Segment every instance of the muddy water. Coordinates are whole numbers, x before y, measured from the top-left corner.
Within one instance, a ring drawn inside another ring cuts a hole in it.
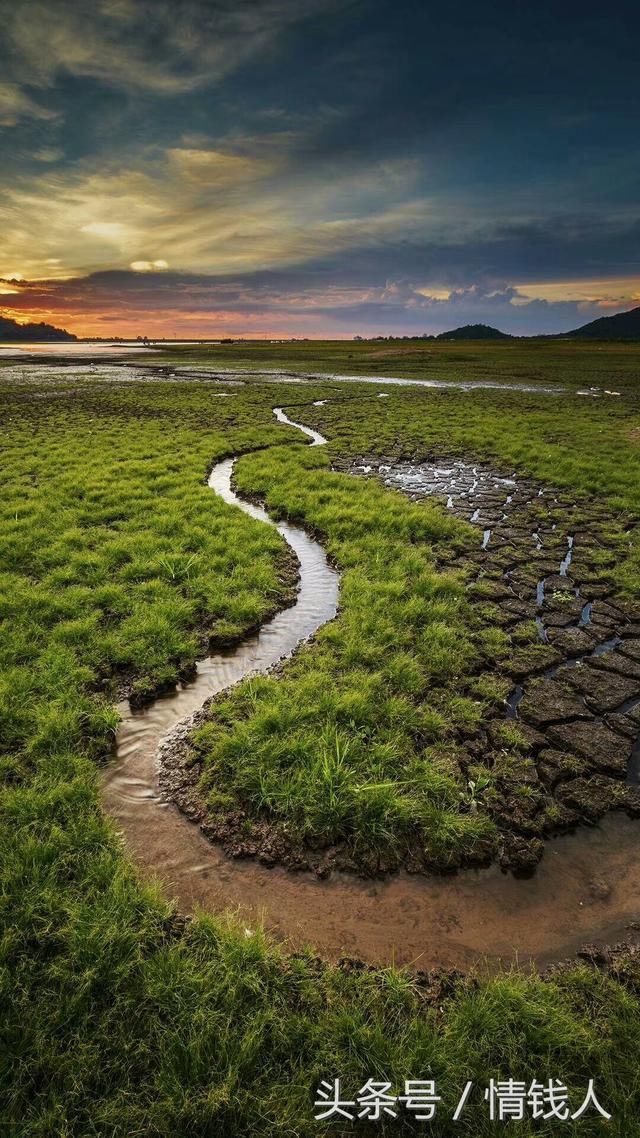
[[[320,546],[295,526],[277,526],[300,560],[301,582],[297,603],[265,624],[259,633],[238,647],[200,661],[196,680],[141,711],[132,712],[128,703],[121,705],[122,723],[117,735],[117,754],[104,779],[103,798],[144,874],[160,881],[167,896],[175,899],[180,911],[236,912],[250,933],[259,923],[296,948],[306,943],[331,960],[348,953],[374,964],[399,963],[418,967],[453,966],[464,968],[485,960],[491,968],[514,959],[541,966],[575,952],[584,942],[622,940],[630,922],[640,921],[640,845],[637,825],[623,815],[608,814],[601,825],[550,841],[541,865],[530,879],[518,879],[494,867],[427,879],[402,873],[383,881],[367,882],[337,873],[327,880],[227,858],[173,805],[163,800],[158,787],[157,751],[162,738],[209,697],[254,671],[265,671],[336,614],[339,583]],[[208,483],[223,499],[262,521],[272,524],[265,511],[238,499],[231,487],[234,459],[216,465]],[[280,408],[275,410],[278,421],[301,428],[317,446],[326,440],[289,419]]]

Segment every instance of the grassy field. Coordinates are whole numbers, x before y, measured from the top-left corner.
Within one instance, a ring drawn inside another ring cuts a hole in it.
[[[525,807],[533,791],[522,773],[526,740],[516,725],[504,725],[497,745],[475,758],[464,746],[504,697],[513,652],[524,645],[545,656],[531,624],[517,627],[515,640],[500,627],[495,606],[470,603],[464,555],[477,536],[439,507],[410,503],[397,493],[328,469],[346,455],[410,457],[471,455],[488,459],[502,469],[518,469],[564,491],[567,510],[577,502],[585,515],[601,514],[601,545],[593,551],[590,569],[629,597],[638,596],[640,554],[639,535],[625,530],[640,506],[640,452],[630,437],[635,396],[620,402],[509,392],[448,392],[396,389],[383,401],[365,391],[334,387],[325,406],[317,407],[306,393],[288,394],[289,414],[320,430],[330,439],[329,450],[274,448],[243,458],[237,469],[240,490],[265,498],[272,513],[298,520],[321,533],[332,556],[344,571],[341,620],[321,630],[313,649],[300,655],[281,677],[249,681],[220,699],[210,720],[194,738],[212,825],[241,804],[244,836],[250,819],[271,819],[279,845],[321,844],[346,840],[349,861],[367,869],[391,868],[404,860],[446,867],[494,855],[499,841],[492,815]],[[539,814],[536,838],[544,836],[545,814],[552,829],[558,805],[552,798]],[[474,785],[484,787],[473,813],[468,810]],[[580,511],[571,510],[572,526],[578,526]]]
[[[444,746],[456,728],[476,721],[480,705],[460,691],[460,682],[477,654],[461,575],[435,568],[437,550],[463,548],[465,528],[438,508],[413,505],[376,485],[327,471],[328,456],[321,451],[299,446],[270,449],[243,461],[238,470],[239,488],[266,497],[270,511],[301,521],[326,536],[328,552],[344,571],[340,619],[322,629],[312,650],[300,654],[282,677],[247,681],[216,706],[216,715],[198,733],[198,744],[209,756],[205,779],[216,787],[210,799],[218,807],[234,793],[259,816],[266,813],[302,838],[329,843],[348,834],[363,858],[390,865],[418,829],[432,861],[447,864],[463,859],[466,852],[489,850],[493,831],[485,815],[460,812],[461,784]],[[490,630],[477,630],[477,638],[490,638]]]
[[[320,1080],[342,1076],[347,1093],[374,1077],[401,1088],[405,1078],[435,1078],[444,1098],[431,1132],[488,1136],[502,1129],[490,1122],[482,1091],[491,1077],[566,1081],[576,1108],[591,1076],[612,1122],[590,1113],[564,1130],[583,1135],[637,1133],[640,964],[632,949],[615,954],[609,968],[577,963],[544,979],[512,971],[492,980],[325,966],[310,952],[295,956],[219,917],[182,922],[157,892],[142,885],[99,805],[98,768],[108,755],[116,722],[113,703],[120,692],[142,699],[188,670],[207,642],[229,643],[288,600],[295,571],[276,532],[216,500],[203,481],[214,460],[244,451],[237,475],[242,491],[266,497],[270,509],[316,528],[343,572],[342,614],[276,678],[245,684],[224,701],[202,737],[208,795],[224,809],[224,793],[295,827],[302,839],[348,833],[363,856],[400,858],[417,828],[437,863],[493,849],[496,829],[487,812],[467,808],[450,748],[503,693],[490,686],[482,660],[512,649],[487,612],[470,603],[464,581],[470,529],[437,506],[411,503],[394,492],[328,468],[357,455],[470,454],[551,482],[582,505],[595,501],[609,519],[601,572],[615,575],[626,595],[637,598],[640,551],[625,522],[638,512],[640,403],[636,391],[640,357],[630,346],[425,346],[382,344],[299,345],[172,355],[175,361],[371,372],[376,350],[381,374],[499,379],[557,383],[611,386],[624,395],[600,400],[516,393],[395,390],[387,401],[360,387],[250,384],[226,398],[197,381],[108,383],[68,372],[43,383],[2,378],[2,635],[1,744],[2,1004],[0,1070],[2,1132],[12,1136],[293,1135],[425,1132],[425,1125],[407,1119],[324,1126],[314,1121],[313,1099]],[[275,424],[270,409],[278,403],[331,440],[327,451],[301,447],[297,432]],[[512,1133],[553,1135],[560,1123],[511,1123]],[[467,1079],[475,1085],[459,1124],[450,1116]]]
[[[284,369],[296,374],[307,371],[352,375],[384,376],[451,381],[516,382],[537,385],[559,384],[578,388],[598,385],[607,388],[636,390],[638,381],[638,347],[632,343],[607,343],[544,338],[507,341],[469,342],[399,341],[294,341],[279,343],[249,341],[218,345],[186,345],[178,348],[160,344],[159,351],[139,360],[230,368]]]

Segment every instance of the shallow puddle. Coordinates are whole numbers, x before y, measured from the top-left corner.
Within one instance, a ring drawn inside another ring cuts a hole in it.
[[[271,382],[305,382],[360,383],[377,385],[412,386],[439,389],[454,389],[468,391],[479,389],[490,389],[530,393],[557,394],[567,393],[568,389],[562,386],[554,386],[536,385],[516,382],[504,383],[487,380],[469,380],[465,381],[426,379],[413,379],[400,377],[327,373],[292,373],[282,369],[217,368],[215,373],[244,377]],[[383,397],[388,397],[388,393],[381,393]]]
[[[12,344],[8,342],[0,347],[0,358],[11,358],[37,356],[49,356],[59,358],[106,357],[148,353],[159,350],[138,344],[119,343],[121,344],[58,342],[52,342]]]
[[[530,486],[523,480],[520,485],[514,475],[507,477],[480,465],[458,460],[452,460],[447,463],[430,462],[381,464],[377,469],[385,484],[400,489],[409,495],[422,497],[426,495],[447,496],[449,508],[454,508],[459,516],[475,523],[483,516],[490,514],[492,520],[501,519],[504,507],[513,505],[516,497],[518,502],[531,497]],[[365,466],[355,464],[352,470],[356,473],[367,473]]]
[[[464,968],[485,960],[491,965],[516,960],[541,966],[575,953],[586,942],[612,943],[626,938],[628,925],[640,920],[640,846],[637,825],[624,816],[609,814],[599,826],[548,842],[543,861],[530,879],[518,879],[494,867],[463,871],[453,876],[426,878],[400,873],[385,881],[365,882],[352,876],[335,874],[326,881],[278,868],[268,869],[253,861],[231,861],[173,806],[162,801],[155,786],[155,739],[149,748],[136,753],[128,781],[121,775],[105,787],[105,805],[115,816],[139,865],[148,876],[159,879],[167,896],[175,899],[181,913],[235,911],[250,930],[260,923],[295,948],[307,944],[331,960],[350,954],[373,964],[404,964],[422,968],[442,966]]]
[[[294,373],[281,369],[266,369],[230,368],[203,365],[199,366],[179,364],[158,366],[153,359],[153,353],[160,349],[137,345],[53,344],[48,345],[10,346],[0,350],[0,359],[37,360],[29,369],[28,378],[33,382],[35,366],[44,373],[57,362],[62,366],[68,366],[78,360],[92,360],[97,380],[122,381],[126,378],[142,382],[150,378],[154,381],[197,380],[241,386],[247,381],[302,385],[312,383],[353,383],[467,391],[486,389],[555,395],[572,393],[566,387],[558,386],[536,385],[516,382],[508,383],[480,380],[457,381],[453,380],[416,379],[388,376],[344,375],[332,373]],[[102,372],[101,359],[113,357],[112,375],[108,377]],[[149,355],[149,364],[128,363],[129,356]],[[378,398],[389,398],[389,392],[378,392]],[[576,393],[595,396],[601,393],[593,391]],[[124,357],[120,365],[116,361],[117,356]],[[48,356],[52,363],[44,362]],[[116,374],[120,368],[123,374]]]

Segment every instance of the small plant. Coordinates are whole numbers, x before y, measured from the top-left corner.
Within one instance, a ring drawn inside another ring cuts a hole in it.
[[[188,582],[190,578],[190,572],[193,566],[198,564],[198,557],[194,554],[187,556],[161,556],[158,560],[170,580],[180,582]]]
[[[476,778],[467,780],[466,793],[461,792],[460,797],[468,806],[471,813],[477,813],[481,800],[484,791],[488,789],[491,784],[491,780],[489,776],[485,775],[481,775]]]

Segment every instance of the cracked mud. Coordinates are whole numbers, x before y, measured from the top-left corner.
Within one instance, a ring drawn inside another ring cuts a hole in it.
[[[593,503],[579,505],[567,497],[513,473],[498,474],[487,467],[458,460],[423,463],[399,462],[366,456],[346,467],[354,474],[378,478],[414,499],[436,495],[450,511],[479,529],[481,537],[467,556],[472,597],[490,606],[487,615],[511,637],[512,651],[497,669],[514,684],[506,700],[506,716],[523,736],[520,768],[501,771],[501,719],[490,720],[477,736],[463,744],[461,769],[477,755],[498,773],[498,798],[486,803],[502,834],[501,864],[520,870],[536,864],[543,852],[542,840],[552,832],[597,820],[609,809],[624,808],[633,816],[640,816],[640,610],[615,596],[614,553],[608,551],[605,530],[608,516]]]

